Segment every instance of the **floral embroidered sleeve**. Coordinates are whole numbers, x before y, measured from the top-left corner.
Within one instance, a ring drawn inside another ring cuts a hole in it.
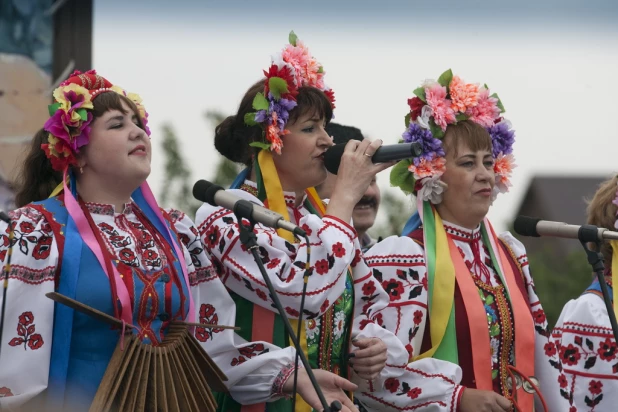
[[[356,234],[353,228],[338,219],[326,216],[322,219],[314,215],[308,215],[301,218],[298,224],[307,232],[311,245],[311,267],[313,272],[308,281],[305,305],[306,314],[320,315],[329,308],[324,302],[333,302],[344,292],[347,268],[355,256],[354,242]],[[196,212],[199,231],[207,252],[214,265],[218,267],[221,279],[228,288],[248,300],[269,309],[273,309],[266,286],[252,255],[240,242],[237,220],[231,211],[205,204]],[[280,237],[275,230],[258,224],[255,228],[261,259],[278,294],[283,306],[292,318],[297,317],[303,288],[303,276],[308,247],[303,239],[300,243],[293,244]],[[241,190],[231,190],[235,195],[262,205],[257,198]]]
[[[289,376],[289,367],[294,361],[295,352],[292,347],[283,349],[265,342],[247,342],[231,330],[199,328],[195,328],[195,336],[212,359],[221,369],[228,378],[226,384],[235,400],[242,404],[252,404],[270,401],[282,396],[280,389],[285,381],[281,382],[283,376]],[[195,302],[196,318],[195,322],[226,325],[235,325],[236,306],[217,274],[206,254],[196,228],[191,220],[181,212],[169,211],[168,215],[172,217],[177,232],[183,244],[189,272],[192,294]]]
[[[54,280],[59,254],[51,226],[39,211],[30,207],[25,207],[10,213],[14,229],[14,242],[9,243],[9,226],[5,223],[0,221],[0,263],[2,267],[2,278],[6,276],[5,267],[10,252],[11,258],[5,312],[1,314],[4,324],[0,346],[0,409],[20,406],[47,388],[51,353],[54,303],[44,295],[54,290]],[[0,308],[3,297],[0,293]]]
[[[355,326],[360,330],[359,337],[379,337],[388,347],[387,365],[377,380],[361,382],[356,395],[361,402],[373,410],[390,410],[395,411],[419,409],[437,411],[456,411],[463,387],[458,384],[461,380],[461,370],[458,365],[435,359],[425,359],[409,362],[410,358],[419,354],[427,313],[427,289],[422,248],[411,239],[392,236],[380,242],[365,254],[365,259],[356,265],[355,269],[366,276],[355,277],[357,300],[356,305],[362,312],[355,317]]]
[[[542,364],[542,390],[548,404],[548,409],[572,412],[579,411],[597,411],[612,410],[618,402],[618,349],[611,328],[606,308],[601,297],[590,293],[568,302],[564,307],[551,335],[550,341],[545,346],[546,361]]]

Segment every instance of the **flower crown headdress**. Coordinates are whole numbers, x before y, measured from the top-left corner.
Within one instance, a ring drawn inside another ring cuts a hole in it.
[[[283,50],[272,57],[272,63],[268,70],[263,70],[266,77],[264,85],[264,91],[257,94],[253,101],[253,108],[256,112],[247,113],[244,118],[244,122],[249,126],[260,125],[263,130],[263,142],[251,142],[251,146],[275,152],[280,155],[283,144],[281,137],[289,133],[286,127],[289,117],[289,112],[297,106],[296,96],[300,87],[308,86],[317,88],[326,94],[333,108],[335,99],[333,91],[324,84],[324,71],[322,65],[310,54],[308,48],[297,37],[293,30],[289,35],[289,43]]]
[[[147,126],[148,120],[148,115],[138,94],[128,93],[119,87],[111,84],[108,80],[97,74],[95,70],[90,70],[84,73],[76,71],[53,92],[54,103],[48,106],[50,117],[44,125],[44,130],[49,132],[48,143],[41,146],[50,160],[54,169],[62,172],[70,165],[76,165],[76,160],[75,156],[81,148],[90,142],[90,125],[92,121],[93,99],[100,94],[106,92],[115,92],[124,96],[134,102],[137,108],[146,132],[150,137],[150,131]]]
[[[402,160],[392,169],[390,176],[391,185],[399,187],[406,193],[413,193],[423,201],[427,200],[435,204],[441,203],[444,187],[439,181],[445,170],[445,154],[442,140],[448,126],[466,120],[472,121],[486,128],[491,137],[496,183],[494,187],[494,198],[499,193],[505,193],[511,185],[510,176],[514,167],[513,146],[515,134],[509,121],[501,117],[505,110],[497,94],[491,94],[487,85],[482,86],[466,83],[449,69],[436,80],[427,80],[418,88],[413,91],[415,96],[407,101],[411,111],[405,117],[406,130],[400,143],[418,142],[422,147],[422,153],[418,158]]]

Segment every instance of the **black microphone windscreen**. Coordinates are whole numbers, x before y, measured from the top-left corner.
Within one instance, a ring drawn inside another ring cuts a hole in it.
[[[212,205],[217,206],[214,200],[214,196],[216,192],[223,189],[222,187],[205,180],[199,180],[194,184],[193,191],[193,195],[197,200],[208,203]]]
[[[340,164],[342,155],[344,151],[346,144],[338,144],[331,147],[325,152],[324,157],[324,163],[327,170],[332,174],[337,175]]]
[[[525,216],[519,215],[515,220],[514,224],[514,228],[515,232],[522,236],[526,236],[539,237],[539,235],[536,228],[537,224],[541,219]]]

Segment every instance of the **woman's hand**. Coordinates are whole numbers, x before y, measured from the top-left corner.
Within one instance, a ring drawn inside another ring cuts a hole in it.
[[[352,401],[347,397],[344,391],[353,391],[357,389],[356,385],[341,377],[330,372],[314,368],[313,372],[326,400],[329,405],[336,400],[342,403],[342,412],[358,412]],[[313,408],[320,411],[323,407],[304,368],[298,369],[297,393]],[[294,377],[291,375],[283,386],[283,391],[288,394],[292,393]]]
[[[350,363],[358,376],[364,379],[371,380],[377,377],[385,366],[387,358],[387,346],[378,338],[366,338],[352,341],[352,344],[360,349],[357,350],[350,354]]]
[[[355,206],[365,193],[375,175],[379,172],[391,166],[396,163],[392,162],[373,165],[371,158],[382,144],[381,140],[377,140],[372,142],[368,139],[364,139],[363,141],[351,140],[347,143],[343,153],[337,175],[337,179],[330,200],[326,213],[347,222],[351,221],[352,211]]]
[[[459,411],[464,412],[498,412],[513,411],[511,402],[504,397],[492,391],[480,390],[468,388],[465,388],[460,401]]]

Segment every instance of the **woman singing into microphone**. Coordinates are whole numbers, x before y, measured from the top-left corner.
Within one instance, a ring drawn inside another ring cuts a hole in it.
[[[443,380],[457,379],[459,369],[454,365],[440,377],[427,377],[427,382],[433,382],[434,388],[421,394],[414,386],[396,394],[389,385],[406,373],[407,353],[395,336],[380,326],[383,320],[379,310],[387,305],[388,297],[363,261],[356,232],[350,224],[352,211],[376,174],[392,164],[372,165],[371,158],[381,141],[350,141],[344,152],[333,195],[327,205],[322,204],[313,187],[327,179],[322,156],[333,143],[324,128],[332,117],[334,94],[324,83],[324,70],[292,32],[289,44],[273,58],[271,66],[265,71],[266,79],[260,80],[246,92],[236,115],[228,117],[216,128],[215,145],[218,151],[229,159],[247,166],[234,183],[231,193],[277,212],[306,231],[311,245],[310,274],[307,281],[300,340],[311,365],[353,379],[364,380],[356,394],[383,409],[398,403],[404,407],[432,403],[446,392],[454,394],[457,389]],[[289,371],[293,372],[295,350],[290,345],[263,279],[252,256],[239,241],[238,223],[232,211],[204,204],[197,213],[198,228],[208,254],[236,302],[235,323],[242,328],[240,334],[247,340],[263,340],[288,348],[279,359],[289,361]],[[261,259],[291,322],[296,330],[303,291],[307,242],[281,230],[277,231],[258,224],[255,228]],[[220,409],[226,411],[242,410],[236,399],[220,397]],[[267,410],[292,411],[292,401],[284,399]],[[296,411],[310,410],[306,403],[296,402]],[[386,362],[399,368],[385,368]]]
[[[466,83],[449,70],[441,75],[437,81],[428,80],[414,91],[415,97],[408,100],[410,111],[406,118],[408,126],[402,141],[422,143],[423,153],[418,159],[402,161],[391,170],[391,183],[416,196],[417,210],[406,226],[402,237],[388,237],[365,254],[367,262],[390,296],[390,306],[384,313],[384,325],[396,334],[407,347],[412,363],[429,358],[445,360],[461,366],[464,375],[460,383],[466,388],[459,392],[457,401],[460,412],[510,411],[514,402],[521,411],[532,411],[533,399],[535,364],[542,361],[547,335],[545,316],[535,293],[523,245],[507,232],[497,237],[486,215],[496,195],[507,191],[513,162],[512,149],[514,134],[509,122],[503,118],[504,109],[497,95],[491,93],[487,87]],[[451,402],[450,394],[445,393],[443,402]],[[441,374],[440,363],[432,373]],[[419,382],[421,390],[427,386]]]
[[[160,210],[146,182],[151,169],[151,144],[146,112],[138,95],[127,93],[92,70],[85,73],[76,72],[53,92],[54,102],[49,108],[52,116],[34,138],[23,168],[22,183],[16,199],[20,208],[11,212],[12,226],[0,221],[0,262],[8,279],[8,287],[0,297],[4,324],[0,349],[0,410],[26,405],[34,410],[86,410],[93,401],[121,334],[120,329],[48,299],[45,294],[55,291],[134,326],[130,330],[145,344],[156,346],[167,336],[171,322],[179,320],[225,325],[227,311],[233,311],[234,303],[214,271],[203,249],[197,230],[189,218],[178,210]],[[195,337],[227,376],[230,392],[246,400],[274,400],[292,391],[289,387],[273,384],[288,365],[281,349],[266,342],[246,342],[227,329],[197,327]],[[354,385],[327,371],[316,376],[328,400],[334,400],[345,389],[355,389]],[[304,375],[300,377],[301,393],[312,405],[319,405],[315,393]],[[241,366],[229,364],[234,357]]]

